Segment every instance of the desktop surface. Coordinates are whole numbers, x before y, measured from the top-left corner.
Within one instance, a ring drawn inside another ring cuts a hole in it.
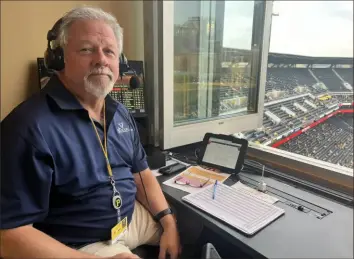
[[[157,177],[168,200],[178,204],[180,208],[187,210],[195,216],[195,220],[202,221],[204,226],[219,234],[224,239],[244,252],[252,257],[275,258],[353,258],[353,209],[351,208],[309,192],[286,184],[271,178],[265,178],[265,181],[270,188],[290,195],[309,204],[313,204],[318,208],[323,208],[332,212],[321,219],[299,210],[284,203],[276,203],[275,205],[284,209],[285,214],[252,236],[247,236],[219,220],[196,208],[182,201],[182,197],[189,193],[161,184],[172,176],[161,176]],[[244,183],[260,180],[260,176],[246,173],[240,173],[239,178]],[[230,177],[224,184],[231,185],[235,183]],[[184,212],[179,211],[180,214]]]

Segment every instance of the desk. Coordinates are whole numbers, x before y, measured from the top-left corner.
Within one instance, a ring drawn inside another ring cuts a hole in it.
[[[205,227],[210,229],[217,233],[231,244],[252,257],[265,258],[353,258],[353,209],[311,193],[291,186],[270,178],[265,178],[265,182],[269,186],[293,195],[308,202],[316,204],[332,211],[332,213],[321,220],[297,210],[285,204],[279,203],[275,205],[284,209],[286,214],[261,230],[252,237],[248,237],[218,220],[182,201],[181,198],[188,193],[162,184],[164,181],[173,176],[159,176],[157,178],[168,201],[178,204],[179,209],[178,214],[183,214],[180,208],[195,218],[188,219],[194,222],[201,222]],[[260,176],[241,173],[239,179],[248,178],[259,181]],[[228,180],[224,183],[229,185],[234,183]]]

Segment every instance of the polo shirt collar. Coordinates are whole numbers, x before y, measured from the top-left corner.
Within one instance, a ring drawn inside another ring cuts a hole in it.
[[[53,74],[51,78],[47,84],[42,90],[51,97],[61,109],[66,110],[85,110],[78,100],[76,98],[64,85],[57,75]],[[113,99],[110,95],[107,95],[105,99],[106,101],[106,109],[108,114],[114,115],[118,105],[118,102]]]
[[[53,74],[47,84],[43,89],[45,93],[49,95],[56,103],[61,109],[66,110],[80,110],[84,109],[77,99],[76,98],[64,85],[56,74]]]

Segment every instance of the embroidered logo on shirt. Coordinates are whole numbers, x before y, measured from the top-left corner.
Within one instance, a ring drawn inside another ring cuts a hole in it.
[[[117,130],[119,134],[129,132],[134,130],[129,128],[130,127],[125,127],[123,123],[123,122],[119,123],[118,124]]]

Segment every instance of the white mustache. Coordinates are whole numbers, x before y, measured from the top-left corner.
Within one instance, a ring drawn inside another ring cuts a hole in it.
[[[96,68],[92,69],[88,74],[87,77],[93,74],[99,74],[108,75],[111,80],[112,80],[113,76],[113,72],[110,69],[106,68],[108,69],[102,68]]]

